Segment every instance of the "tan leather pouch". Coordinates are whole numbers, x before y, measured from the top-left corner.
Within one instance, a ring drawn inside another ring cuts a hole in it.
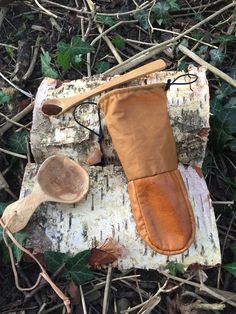
[[[169,255],[178,254],[186,250],[193,241],[195,234],[195,223],[193,213],[181,175],[177,168],[176,148],[167,110],[167,101],[164,83],[138,87],[132,87],[113,90],[102,97],[99,102],[99,107],[104,114],[106,123],[114,145],[128,180],[128,188],[132,209],[138,232],[143,240],[153,249],[162,254]]]

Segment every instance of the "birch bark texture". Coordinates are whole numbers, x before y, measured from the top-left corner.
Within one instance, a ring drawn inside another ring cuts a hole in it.
[[[85,163],[90,153],[99,147],[96,136],[76,123],[71,110],[58,117],[45,117],[40,110],[42,102],[45,98],[71,96],[96,86],[109,78],[98,76],[64,83],[58,88],[58,81],[46,78],[40,85],[36,96],[31,137],[31,145],[36,164],[27,164],[22,186],[21,197],[25,196],[31,191],[39,165],[48,157],[54,154],[59,155],[66,155],[78,162],[87,169],[90,177],[90,189],[87,197],[78,204],[70,205],[55,203],[45,203],[38,208],[27,227],[29,234],[28,246],[33,247],[36,252],[41,252],[47,250],[74,253],[103,244],[110,237],[125,248],[126,254],[118,260],[118,269],[127,269],[132,267],[153,269],[162,268],[170,261],[177,261],[183,263],[186,267],[195,263],[203,265],[212,266],[219,264],[221,260],[220,248],[214,212],[206,183],[199,170],[204,158],[209,128],[209,90],[204,68],[197,68],[191,65],[188,72],[198,74],[199,78],[195,84],[178,86],[173,85],[167,93],[169,114],[176,142],[179,161],[179,169],[183,177],[194,212],[197,227],[196,238],[191,247],[185,253],[169,257],[157,253],[148,247],[140,238],[137,232],[130,205],[127,189],[127,182],[103,120],[103,128],[104,138],[102,147],[105,159],[105,167],[89,166]],[[143,85],[172,80],[182,74],[182,72],[159,72],[134,81],[128,85]],[[79,118],[81,123],[98,131],[98,126],[96,106],[89,105],[80,107]],[[191,77],[183,77],[183,81],[191,81]],[[93,101],[97,101],[100,97],[95,97]]]

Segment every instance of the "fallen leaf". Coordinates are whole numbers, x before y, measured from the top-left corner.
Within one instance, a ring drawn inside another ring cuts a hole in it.
[[[101,267],[105,267],[113,263],[119,258],[126,255],[127,251],[126,251],[125,247],[119,244],[113,240],[109,238],[106,242],[99,246],[91,250],[91,254],[89,258],[89,263],[90,267],[95,268]]]
[[[117,258],[118,258],[125,255],[127,252],[125,247],[113,240],[114,239],[109,238],[105,243],[100,246],[96,247],[99,249],[107,252],[113,255]]]
[[[108,265],[111,264],[117,260],[117,259],[114,255],[102,250],[95,248],[94,247],[91,251],[91,255],[89,258],[89,264],[92,268],[103,267]]]

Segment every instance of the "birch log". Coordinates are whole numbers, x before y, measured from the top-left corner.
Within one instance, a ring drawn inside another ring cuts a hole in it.
[[[146,245],[137,234],[127,191],[127,180],[123,172],[103,121],[104,141],[102,146],[105,159],[105,167],[86,166],[86,161],[91,151],[99,148],[96,136],[90,132],[76,124],[71,111],[59,117],[45,117],[40,110],[43,99],[53,97],[67,97],[94,87],[108,79],[100,76],[64,83],[56,89],[57,81],[46,78],[41,84],[36,96],[31,137],[31,145],[36,164],[28,164],[22,185],[21,198],[30,192],[40,163],[53,154],[68,155],[87,169],[91,180],[90,190],[86,199],[75,205],[48,203],[39,207],[27,228],[30,236],[28,242],[28,247],[33,247],[35,251],[54,250],[64,252],[75,253],[102,244],[109,238],[114,239],[126,248],[127,254],[118,261],[118,268],[125,269],[133,267],[155,269],[165,266],[169,260],[182,262],[186,267],[195,263],[211,266],[219,264],[221,260],[220,249],[214,213],[206,184],[203,177],[196,170],[202,164],[205,152],[209,127],[209,91],[204,68],[190,67],[189,72],[197,74],[199,78],[197,82],[191,85],[172,86],[168,92],[168,109],[177,145],[179,163],[179,169],[183,177],[194,212],[197,228],[196,239],[190,248],[184,253],[168,258],[155,252]],[[184,73],[180,72],[160,72],[132,82],[132,85],[142,85],[171,80]],[[81,123],[98,131],[96,107],[89,105],[81,110],[79,117]],[[184,77],[187,82],[192,78]],[[95,97],[92,101],[97,101],[99,97]]]
[[[57,117],[48,117],[42,114],[41,109],[42,102],[45,98],[64,97],[73,96],[98,85],[109,79],[101,76],[92,77],[65,83],[56,89],[57,81],[50,79],[45,79],[41,84],[36,95],[32,129],[31,134],[31,147],[36,163],[41,163],[48,157],[54,154],[66,154],[72,157],[80,163],[85,163],[91,151],[99,147],[96,136],[76,123],[73,117],[72,111],[67,112]],[[198,68],[191,66],[188,72],[197,74],[199,78],[196,83],[189,85],[184,85],[180,86],[172,85],[167,94],[169,114],[176,141],[179,161],[185,164],[196,164],[201,166],[204,157],[209,127],[209,90],[204,68]],[[142,85],[160,82],[165,82],[169,79],[173,80],[184,72],[168,72],[162,71],[131,82],[127,85]],[[80,110],[79,118],[81,123],[93,129],[98,130],[98,120],[96,107],[89,105]],[[106,164],[114,164],[119,165],[119,163],[108,133],[104,125],[104,133],[103,150]],[[179,82],[188,82],[193,79],[186,77],[179,80]],[[92,98],[91,101],[97,102],[100,96]]]

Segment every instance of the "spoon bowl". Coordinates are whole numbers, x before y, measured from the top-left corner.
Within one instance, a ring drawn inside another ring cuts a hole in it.
[[[29,220],[36,209],[42,202],[49,201],[64,203],[77,203],[85,196],[89,188],[89,177],[86,171],[78,164],[69,158],[64,156],[51,156],[43,162],[39,169],[33,189],[31,193],[25,197],[9,205],[3,212],[2,219],[9,230],[13,233],[20,231],[26,226]]]

